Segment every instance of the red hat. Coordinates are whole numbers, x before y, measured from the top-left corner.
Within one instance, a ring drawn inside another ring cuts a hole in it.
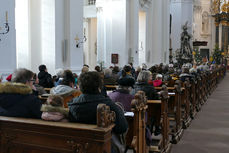
[[[12,74],[11,74],[5,79],[10,82],[12,78]]]

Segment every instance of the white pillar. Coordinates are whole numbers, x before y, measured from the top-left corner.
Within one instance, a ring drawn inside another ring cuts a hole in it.
[[[128,56],[130,56],[128,60],[130,61],[128,62],[133,62],[134,66],[138,66],[139,64],[138,46],[139,46],[138,42],[139,32],[138,34],[139,28],[139,2],[135,0],[129,0],[131,1],[127,1],[127,39],[128,37],[127,42]],[[132,60],[134,61],[131,61]]]
[[[220,47],[222,47],[222,33],[223,29],[222,31],[223,27],[221,23],[219,26],[219,48],[222,49],[224,49]]]
[[[103,9],[102,7],[98,7],[97,10],[97,60],[98,64],[103,61],[104,61],[104,57],[105,47],[106,44],[104,43],[106,42],[104,36],[105,29],[104,24],[104,14]]]
[[[163,36],[162,37],[162,61],[160,62],[164,63],[167,63],[168,65],[169,61],[169,32],[170,16],[170,4],[169,0],[163,0],[162,7],[162,28],[163,26],[162,32]]]
[[[97,43],[98,51],[98,62],[104,62],[105,66],[108,67],[111,65],[111,55],[112,53],[116,54],[119,54],[119,66],[123,66],[123,65],[127,64],[128,60],[127,42],[127,35],[126,10],[126,1],[124,0],[116,1],[106,0],[102,0],[97,2],[97,9],[98,27],[97,25],[98,31],[98,45]]]
[[[69,17],[70,23],[69,27],[70,31],[69,37],[70,61],[70,68],[73,72],[77,72],[78,74],[81,70],[83,65],[83,44],[80,48],[76,48],[76,45],[75,38],[77,34],[80,38],[83,38],[83,4],[84,2],[82,0],[78,1],[74,0],[70,0],[69,13],[70,11],[70,19]]]
[[[76,45],[75,37],[78,36],[81,40],[83,37],[83,1],[69,0],[56,0],[55,5],[55,13],[56,17],[55,18],[55,35],[56,37],[55,42],[56,50],[56,54],[55,58],[56,68],[60,68],[70,69],[74,72],[78,73],[80,72],[83,65],[83,44],[80,45],[80,48],[77,48]]]
[[[0,31],[0,33],[4,31],[4,23],[6,23],[6,12],[8,12],[8,22],[10,27],[10,31],[6,35],[2,35],[1,33],[0,37],[1,41],[0,42],[0,55],[1,53],[0,60],[0,75],[3,74],[7,75],[8,74],[13,72],[16,67],[16,40],[15,21],[15,1],[13,0],[0,0],[0,27],[2,28]]]
[[[162,15],[162,2],[161,0],[157,0],[152,2],[152,20],[153,18],[152,25],[152,42],[151,63],[152,65],[155,64],[161,63],[163,60],[163,51],[162,47],[163,37],[162,32],[163,28],[162,21],[163,16]]]
[[[55,42],[55,49],[56,47],[55,56],[55,62],[56,68],[64,68],[69,67],[69,65],[67,59],[68,57],[69,59],[69,53],[68,49],[69,49],[68,45],[67,34],[67,30],[69,19],[69,12],[66,10],[70,10],[68,9],[69,3],[69,1],[61,0],[56,0],[55,3]]]

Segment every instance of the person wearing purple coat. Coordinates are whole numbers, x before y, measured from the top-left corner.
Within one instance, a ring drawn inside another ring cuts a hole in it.
[[[119,87],[118,88],[118,89],[108,94],[108,95],[113,102],[117,102],[121,103],[124,108],[124,111],[128,112],[131,111],[131,101],[133,100],[134,96],[130,94],[131,86],[132,88],[135,83],[135,80],[133,78],[129,77],[125,77],[118,80]]]

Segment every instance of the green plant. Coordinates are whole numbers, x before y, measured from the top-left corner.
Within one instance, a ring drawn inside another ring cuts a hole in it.
[[[218,44],[216,44],[214,49],[213,56],[213,61],[215,61],[215,63],[219,65],[220,63],[221,65],[222,56],[223,58],[222,51],[220,49]]]
[[[197,63],[201,63],[202,61],[202,56],[200,54],[199,48],[197,47],[195,48],[194,49],[194,54],[195,62]]]

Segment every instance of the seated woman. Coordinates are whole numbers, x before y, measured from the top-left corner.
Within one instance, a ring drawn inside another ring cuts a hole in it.
[[[131,66],[129,65],[125,65],[123,68],[118,74],[120,76],[119,79],[121,78],[128,77],[132,77],[130,78],[136,79],[132,76],[131,71]]]
[[[148,84],[148,81],[152,79],[152,76],[150,71],[146,71],[144,70],[140,72],[137,79],[137,82],[134,87],[134,91],[133,89],[131,93],[133,95],[137,93],[139,91],[144,91],[146,95],[148,100],[155,100],[159,99],[159,96],[154,88],[154,86]],[[153,131],[153,126],[155,126],[155,129],[154,134],[156,135],[160,134],[160,125],[161,113],[161,109],[160,105],[156,105],[153,108],[152,116],[150,126],[151,131]]]
[[[116,78],[112,76],[112,70],[110,69],[105,69],[104,72],[104,85],[112,85],[117,84],[116,79]]]
[[[120,102],[123,106],[125,111],[130,112],[131,110],[131,101],[133,100],[134,96],[130,94],[130,90],[131,90],[130,88],[135,84],[135,80],[131,78],[122,78],[118,80],[118,85],[119,83],[118,89],[108,94],[108,95],[114,103],[115,102]]]
[[[114,126],[113,131],[117,134],[121,134],[127,131],[128,125],[128,124],[122,111],[120,107],[118,106],[113,102],[111,100],[109,97],[105,97],[101,94],[102,80],[100,74],[97,72],[87,72],[82,74],[81,74],[79,78],[79,86],[82,93],[80,96],[74,99],[73,103],[69,103],[69,117],[70,121],[75,122],[85,123],[88,124],[96,124],[96,115],[97,105],[101,103],[105,104],[109,106],[110,106],[110,110],[114,111],[116,113],[115,128]]]
[[[0,86],[0,115],[3,116],[15,117],[36,118],[41,118],[41,114],[42,112],[40,110],[42,103],[38,98],[38,97],[32,94],[32,89],[36,89],[33,85],[33,81],[34,83],[33,77],[34,73],[29,70],[25,69],[18,69],[13,73],[12,77],[11,82],[1,83]]]
[[[189,74],[189,68],[185,67],[183,67],[182,70],[182,72],[179,76],[180,79],[183,83],[186,79],[187,78],[190,80],[192,80],[193,76]]]
[[[150,71],[146,71],[144,70],[140,72],[137,79],[137,83],[135,84],[134,88],[131,93],[133,95],[134,95],[139,91],[144,91],[148,99],[148,100],[159,99],[159,97],[156,91],[153,86],[152,86],[148,84],[149,80],[152,80],[152,76]]]
[[[161,74],[157,74],[156,76],[156,80],[153,81],[153,85],[154,87],[158,87],[162,86],[163,82],[162,81],[163,76]]]
[[[67,103],[72,102],[73,98],[77,97],[82,93],[78,90],[74,89],[75,77],[74,79],[73,73],[69,70],[65,70],[63,74],[63,78],[60,84],[60,85],[57,86],[51,89],[50,92],[51,95],[59,95],[63,97],[64,101],[64,107],[68,107]]]

